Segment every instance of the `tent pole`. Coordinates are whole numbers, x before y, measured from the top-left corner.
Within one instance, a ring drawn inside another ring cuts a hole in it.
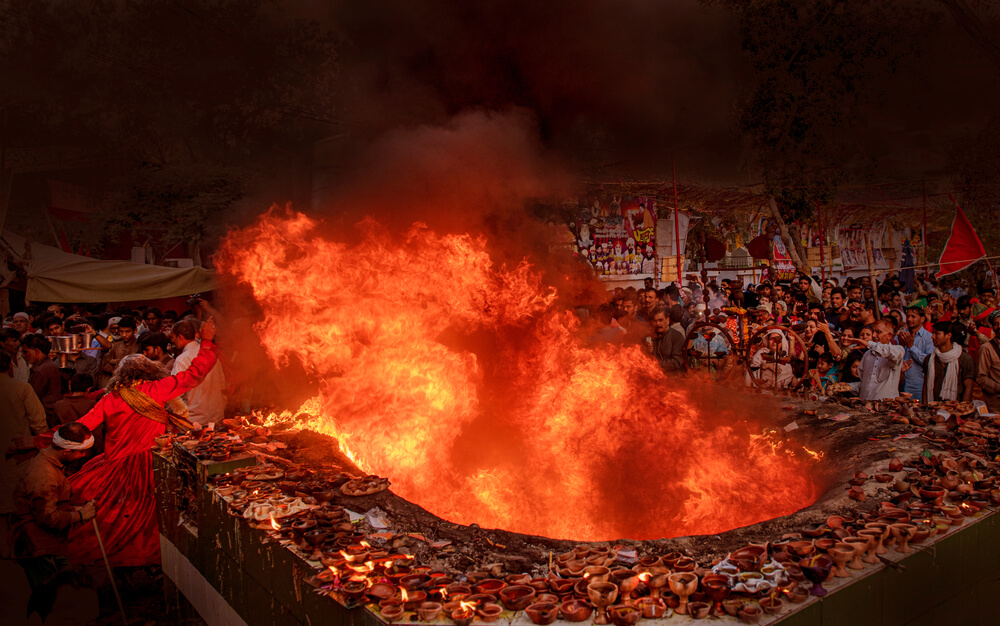
[[[677,186],[676,175],[676,167],[675,162],[672,158],[672,165],[673,185],[675,204],[674,219],[675,243],[676,279],[678,286],[682,285],[681,276],[682,269],[681,264],[680,238],[679,231],[679,206]]]

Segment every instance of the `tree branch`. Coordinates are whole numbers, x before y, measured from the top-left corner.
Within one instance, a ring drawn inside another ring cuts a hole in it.
[[[989,27],[972,9],[965,0],[937,0],[946,7],[955,21],[987,55],[1000,72],[1000,43],[993,38]]]

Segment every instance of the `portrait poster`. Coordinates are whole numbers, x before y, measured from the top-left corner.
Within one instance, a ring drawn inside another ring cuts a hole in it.
[[[655,199],[644,196],[613,196],[609,198],[589,198],[585,206],[580,208],[577,220],[576,241],[578,257],[592,266],[599,278],[610,281],[652,278],[657,270],[656,249],[656,214]]]

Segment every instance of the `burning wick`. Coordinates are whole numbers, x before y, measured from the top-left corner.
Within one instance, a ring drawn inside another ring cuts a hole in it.
[[[401,598],[404,603],[408,601],[409,599],[406,588],[400,588],[400,590]]]
[[[440,590],[440,594],[442,598],[442,599],[447,600],[448,594],[447,589],[442,587]]]
[[[360,545],[366,548],[370,548],[372,546],[366,541],[363,540],[359,542]]]
[[[281,526],[277,521],[274,515],[273,511],[269,513],[269,514],[271,525],[273,529],[273,530],[277,531],[281,529]]]
[[[651,573],[647,572],[643,572],[638,575],[638,576],[641,581],[645,583],[646,582],[652,577]]]
[[[474,610],[476,604],[473,602],[460,601],[461,610],[470,612]]]

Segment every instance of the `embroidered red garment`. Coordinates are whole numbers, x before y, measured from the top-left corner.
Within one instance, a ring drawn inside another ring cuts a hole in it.
[[[165,433],[165,425],[144,417],[129,407],[119,394],[112,392],[104,396],[79,422],[93,429],[101,423],[105,424],[105,453],[93,458],[70,478],[75,498],[82,502],[95,499],[97,508],[97,522],[111,566],[140,566],[160,563],[158,526],[156,521],[151,449],[154,437]],[[217,359],[216,347],[209,341],[203,339],[199,353],[187,370],[155,382],[139,383],[138,388],[160,403],[176,397],[198,385],[215,364]],[[70,560],[75,563],[88,564],[102,559],[96,536],[90,523],[73,528],[68,543]]]

